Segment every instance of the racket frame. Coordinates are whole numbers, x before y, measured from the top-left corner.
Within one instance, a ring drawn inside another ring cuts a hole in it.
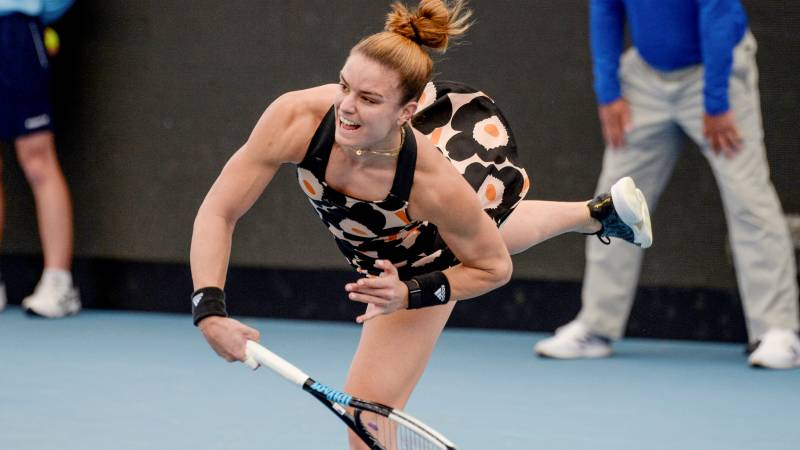
[[[245,364],[254,370],[261,366],[265,366],[310,394],[331,410],[358,436],[373,450],[388,450],[370,434],[360,419],[361,411],[367,411],[390,419],[421,435],[425,435],[442,450],[457,450],[454,444],[441,434],[409,415],[401,411],[379,403],[363,400],[315,381],[304,372],[284,359],[254,341],[247,341]],[[353,408],[354,414],[348,413],[347,407]]]

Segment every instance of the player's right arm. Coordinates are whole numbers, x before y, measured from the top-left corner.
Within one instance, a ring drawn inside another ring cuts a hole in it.
[[[239,218],[248,211],[270,182],[282,163],[301,161],[319,118],[320,109],[312,99],[320,97],[319,92],[314,92],[325,87],[285,94],[273,102],[265,111],[246,142],[229,160],[207,194],[199,210],[194,223],[190,254],[191,272],[195,289],[210,287],[224,288],[231,249],[233,230]],[[229,361],[243,360],[246,339],[258,340],[258,332],[234,320],[217,316],[211,316],[201,320],[198,325],[209,343],[220,356]]]

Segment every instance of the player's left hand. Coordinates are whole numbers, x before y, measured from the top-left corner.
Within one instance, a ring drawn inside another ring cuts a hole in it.
[[[408,307],[408,287],[399,279],[397,269],[389,260],[377,260],[374,266],[383,271],[379,277],[364,277],[353,283],[345,284],[345,290],[348,294],[348,299],[368,304],[366,312],[356,318],[356,323],[362,323],[380,315],[385,315]]]
[[[728,158],[733,158],[741,147],[742,139],[735,122],[734,113],[730,110],[724,113],[716,115],[705,114],[704,119],[704,127],[703,132],[713,152],[717,154],[721,154]]]

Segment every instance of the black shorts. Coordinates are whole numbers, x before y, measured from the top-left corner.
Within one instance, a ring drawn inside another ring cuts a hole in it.
[[[49,78],[48,59],[43,40],[43,28],[39,19],[22,14],[0,15],[0,140],[12,141],[18,137],[42,130],[52,129],[52,116],[48,88]]]

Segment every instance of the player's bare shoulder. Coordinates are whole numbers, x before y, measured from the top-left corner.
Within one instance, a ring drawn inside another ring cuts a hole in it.
[[[270,104],[260,118],[248,140],[248,145],[270,159],[296,163],[302,160],[312,137],[317,127],[327,112],[333,104],[338,87],[335,83],[302,90],[288,92],[281,95]]]

